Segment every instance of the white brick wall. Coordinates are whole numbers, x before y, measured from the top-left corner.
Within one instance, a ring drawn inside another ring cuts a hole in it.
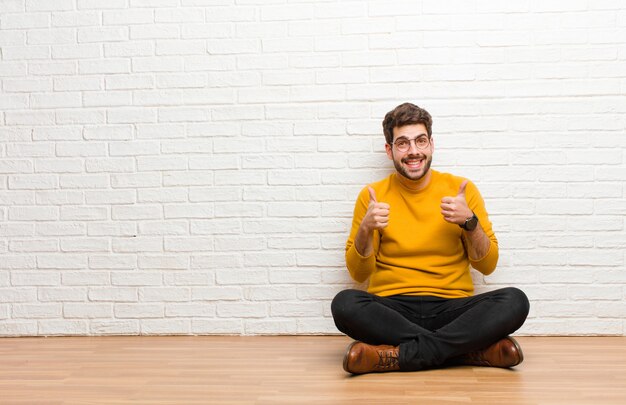
[[[382,115],[401,102],[413,101],[433,113],[436,148],[434,167],[472,178],[482,190],[502,248],[499,269],[488,278],[473,273],[479,292],[513,284],[526,291],[532,302],[531,315],[521,334],[626,334],[626,5],[618,1],[555,0],[504,2],[489,0],[443,2],[436,0],[396,1],[277,0],[273,1],[129,0],[0,0],[0,336],[90,334],[259,334],[336,333],[328,307],[335,292],[352,285],[342,259],[355,196],[363,185],[386,175],[393,169],[383,152]]]

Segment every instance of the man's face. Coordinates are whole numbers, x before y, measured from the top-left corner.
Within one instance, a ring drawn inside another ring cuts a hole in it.
[[[399,174],[410,180],[416,181],[422,179],[429,171],[431,165],[434,148],[432,137],[429,141],[429,145],[424,148],[419,148],[415,143],[419,144],[419,138],[425,137],[428,138],[428,133],[424,124],[412,124],[393,129],[394,139],[393,145],[385,145],[388,157],[394,162],[394,165]],[[408,140],[408,150],[404,151],[399,150],[399,144],[406,143]]]

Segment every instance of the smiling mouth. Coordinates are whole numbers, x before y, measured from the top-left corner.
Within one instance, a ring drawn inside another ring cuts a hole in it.
[[[421,168],[423,163],[424,159],[416,159],[413,158],[409,159],[402,159],[402,162],[410,169],[416,170],[417,169]]]

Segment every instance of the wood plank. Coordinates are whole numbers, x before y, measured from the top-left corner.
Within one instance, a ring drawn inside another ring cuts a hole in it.
[[[626,403],[626,337],[519,337],[526,360],[513,370],[476,367],[458,367],[420,372],[375,374],[351,376],[342,370],[341,361],[349,338],[336,336],[275,336],[271,337],[187,336],[146,337],[108,337],[0,338],[0,403],[5,404],[121,404],[134,403],[157,404],[343,404],[366,403],[376,404],[425,403],[459,404],[468,403],[493,404],[567,404]]]

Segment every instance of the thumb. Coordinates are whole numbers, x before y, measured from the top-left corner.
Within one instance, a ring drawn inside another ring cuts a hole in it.
[[[370,203],[376,203],[377,201],[376,195],[374,190],[373,188],[368,186],[368,189],[370,197]]]
[[[464,180],[460,186],[459,191],[457,194],[457,195],[461,196],[461,194],[464,198],[465,195],[466,185],[467,187],[468,181],[466,180]]]

